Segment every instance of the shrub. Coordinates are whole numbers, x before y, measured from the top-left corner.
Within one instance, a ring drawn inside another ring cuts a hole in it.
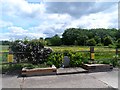
[[[58,69],[62,64],[63,60],[63,53],[57,52],[53,52],[55,53],[51,53],[48,58],[47,63],[47,64],[51,66],[52,65],[54,64]]]
[[[97,46],[103,46],[103,44],[102,43],[98,43]]]
[[[118,55],[114,55],[116,56],[113,56],[113,60],[111,61],[113,66],[114,67],[119,65],[118,60]]]
[[[107,46],[110,44],[114,44],[113,43],[112,39],[108,36],[104,38],[104,45]]]
[[[91,39],[87,40],[87,45],[90,46],[95,46],[96,45],[96,41],[94,39]]]
[[[111,44],[110,43],[108,47],[111,48],[115,48],[116,46]]]
[[[81,66],[82,62],[83,59],[81,54],[79,53],[74,53],[71,55],[70,62],[70,66],[73,67],[77,67]]]
[[[88,63],[88,59],[87,58],[83,58],[83,57],[82,53],[78,52],[74,52],[66,50],[62,52],[55,52],[49,55],[47,63],[47,65],[51,65],[50,66],[54,64],[58,69],[62,64],[64,55],[65,56],[68,56],[70,59],[70,67],[77,67],[81,66],[82,63]],[[86,56],[86,55],[85,54],[85,56]]]
[[[120,48],[120,43],[117,43],[116,47],[117,45],[117,48]]]
[[[61,39],[58,35],[54,35],[56,36],[53,36],[50,40],[52,46],[58,46],[62,45],[62,43]]]
[[[20,64],[15,64],[11,65],[7,64],[3,64],[2,67],[2,73],[9,72],[7,71],[12,71],[12,72],[16,70],[21,70],[22,69],[22,65]]]
[[[29,62],[33,64],[44,63],[47,59],[48,55],[53,51],[49,48],[44,48],[43,44],[38,40],[32,40],[30,41],[24,41],[26,42],[21,41],[17,41],[13,42],[11,46],[10,47],[13,52],[14,52],[14,56],[15,56],[17,62]]]
[[[117,41],[117,46],[116,44],[117,48],[120,48],[120,37]]]

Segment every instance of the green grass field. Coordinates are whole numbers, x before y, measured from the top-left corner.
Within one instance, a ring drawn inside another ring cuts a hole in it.
[[[115,48],[103,47],[102,46],[95,46],[94,50],[95,50],[95,60],[107,60],[107,59],[113,59],[116,54],[116,51]],[[86,53],[86,52],[82,52],[82,51],[90,51],[90,47],[89,46],[51,46],[52,49],[53,49],[53,51],[64,51],[64,50],[71,50],[71,51],[80,51],[81,53]],[[119,53],[119,56],[120,56],[120,53]],[[88,57],[88,60],[90,57]],[[90,54],[89,52],[88,54]],[[119,50],[120,51],[120,50]],[[89,55],[88,56],[89,56]],[[119,58],[120,58],[120,57]]]
[[[88,46],[50,46],[53,50],[54,51],[62,51],[66,50],[77,51],[89,51],[90,49],[90,47]],[[95,48],[94,48],[96,52],[100,52],[107,51],[109,52],[114,51],[116,50],[114,48],[110,48],[101,46],[95,46]]]
[[[8,53],[7,54],[9,46],[7,45],[2,46],[4,45],[0,45],[0,63],[3,61],[7,61],[7,57]]]
[[[115,48],[111,48],[99,46],[95,46],[95,60],[109,59],[113,59],[113,58],[116,54],[115,55],[116,51],[115,53]],[[79,51],[82,53],[87,53],[85,52],[81,52],[82,51],[90,51],[90,47],[88,46],[50,46],[53,50],[54,51],[60,51],[61,52],[65,50],[75,51]],[[1,51],[0,52],[3,52],[1,53],[0,54],[0,62],[5,61],[7,61],[7,57],[8,53],[5,52],[8,52],[8,47],[10,46],[4,46],[0,45]],[[120,57],[120,52],[119,55]]]
[[[8,52],[8,50],[9,46],[7,45],[0,45],[0,52]]]
[[[95,61],[102,62],[106,63],[105,64],[109,63],[109,61],[113,60],[115,55],[116,55],[115,48],[101,47],[102,46],[97,47],[99,46],[95,46]],[[90,53],[88,52],[83,52],[86,51],[90,51],[90,47],[86,46],[51,46],[49,47],[53,49],[53,51],[57,52],[55,51],[59,52],[60,51],[61,52],[65,50],[69,50],[74,52],[78,51],[79,52],[80,51],[83,57],[87,59],[90,59]],[[3,68],[3,71],[5,71],[9,69],[8,65],[9,66],[10,65],[4,64],[4,65],[2,68],[2,62],[7,62],[7,57],[8,53],[5,52],[8,52],[8,47],[10,46],[0,46],[1,49],[0,49],[2,53],[0,53],[0,64],[1,62],[0,66],[0,70]],[[24,66],[22,63],[21,65],[17,65],[11,68],[18,68],[18,69],[22,67],[22,64]],[[120,57],[120,53],[119,54],[119,59]],[[118,50],[120,51],[120,49]]]

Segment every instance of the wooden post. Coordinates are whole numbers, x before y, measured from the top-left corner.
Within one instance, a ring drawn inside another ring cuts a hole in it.
[[[94,47],[90,47],[90,60],[94,60],[95,57],[94,52]]]
[[[8,63],[10,63],[10,65],[13,61],[13,55],[12,51],[9,51],[8,57],[8,61],[7,59]]]

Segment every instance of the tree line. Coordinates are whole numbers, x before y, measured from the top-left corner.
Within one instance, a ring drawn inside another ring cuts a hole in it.
[[[54,36],[50,38],[46,38],[45,40],[47,41],[47,45],[59,46],[62,45],[73,45],[88,46],[111,46],[112,48],[112,46],[116,47],[114,46],[120,47],[120,30],[114,29],[115,28],[111,29],[106,29],[102,28],[96,29],[89,29],[73,28],[68,28],[70,29],[66,29],[62,35],[62,38],[60,38],[57,34]]]
[[[57,34],[52,37],[43,39],[44,38],[39,38],[39,42],[40,40],[44,45],[53,46],[68,45],[72,45],[87,46],[105,46],[116,47],[120,47],[120,29],[106,29],[102,28],[94,29],[88,29],[74,28],[70,28],[68,29],[67,29],[63,32],[62,37],[62,38],[58,35]],[[4,45],[8,45],[12,42],[8,41],[0,41],[0,44]]]

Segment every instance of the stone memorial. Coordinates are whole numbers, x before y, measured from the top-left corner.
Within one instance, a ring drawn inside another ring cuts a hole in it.
[[[65,67],[69,67],[70,60],[68,56],[64,56],[63,61],[62,67],[65,68]]]

